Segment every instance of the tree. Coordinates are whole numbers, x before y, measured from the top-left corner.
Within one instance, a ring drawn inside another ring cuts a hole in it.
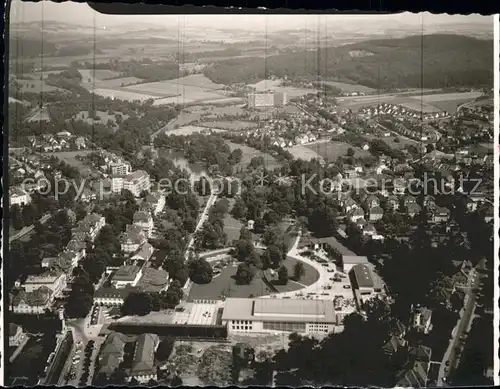
[[[240,228],[240,234],[239,239],[242,240],[251,241],[253,240],[253,236],[250,230],[244,226]]]
[[[183,382],[181,378],[177,375],[175,375],[172,379],[170,385],[173,387],[183,386]]]
[[[255,269],[247,263],[243,262],[238,265],[237,271],[235,276],[237,284],[243,284],[241,285],[249,284],[252,282],[253,278],[255,275]]]
[[[248,258],[249,258],[252,253],[254,250],[254,246],[252,242],[248,240],[237,240],[235,246],[235,254],[236,258],[240,261],[244,261]]]
[[[153,307],[152,302],[151,296],[147,293],[141,292],[133,292],[126,297],[122,306],[121,311],[123,315],[137,315],[141,316],[146,315],[151,312]]]
[[[9,213],[10,219],[12,223],[12,227],[16,230],[20,230],[25,226],[22,216],[21,208],[18,204],[14,204],[14,205],[10,207],[10,211]]]
[[[170,356],[173,350],[174,346],[174,340],[171,336],[166,336],[163,341],[160,342],[156,351],[155,358],[157,360],[163,362],[167,360]]]
[[[347,150],[347,153],[346,153],[348,157],[352,157],[356,154],[355,153],[354,149],[349,147]]]
[[[305,274],[305,269],[303,263],[300,261],[299,261],[294,265],[293,272],[293,277],[295,281],[299,281]]]
[[[183,224],[184,228],[187,232],[192,233],[194,232],[196,228],[196,224],[197,224],[195,219],[191,217],[186,217],[183,222]]]
[[[244,201],[240,198],[237,198],[231,210],[231,213],[234,218],[239,219],[243,219],[247,213],[248,211]]]
[[[283,265],[278,269],[278,280],[280,283],[281,284],[286,285],[288,282],[288,272],[287,268]]]
[[[211,265],[204,259],[196,259],[188,262],[189,274],[190,278],[194,283],[199,284],[207,284],[211,282],[213,275],[213,270]]]
[[[270,267],[275,269],[279,267],[283,259],[283,253],[281,249],[276,245],[273,244],[268,246],[263,254],[263,261],[265,264],[265,268]]]

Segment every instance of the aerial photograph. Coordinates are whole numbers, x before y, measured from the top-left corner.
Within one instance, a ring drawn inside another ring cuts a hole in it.
[[[5,285],[5,386],[294,386],[414,387],[491,386],[499,380],[494,364],[494,260],[493,240],[494,190],[494,77],[493,16],[420,14],[269,14],[109,15],[96,12],[87,3],[11,1],[8,54],[8,106],[5,129],[8,139],[7,243],[3,273]]]

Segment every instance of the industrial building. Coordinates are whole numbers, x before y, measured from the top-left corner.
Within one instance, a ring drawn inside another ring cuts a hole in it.
[[[222,317],[222,324],[227,326],[229,334],[240,333],[251,333],[296,332],[300,334],[326,334],[332,332],[342,332],[344,315],[336,311],[332,301],[322,300],[303,300],[260,298],[229,298],[225,301],[225,305]]]

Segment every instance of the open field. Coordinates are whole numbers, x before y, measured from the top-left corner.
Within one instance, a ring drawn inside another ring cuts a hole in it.
[[[287,149],[290,153],[296,157],[296,158],[304,160],[309,161],[315,158],[318,159],[322,160],[323,159],[315,150],[311,148],[306,145],[296,145]],[[315,146],[319,145],[319,143],[318,144],[314,144]],[[312,146],[314,145],[309,145]]]
[[[347,156],[347,149],[352,148],[355,152],[355,157],[369,156],[371,154],[367,151],[364,151],[360,149],[346,143],[340,142],[325,142],[307,145],[305,146],[320,156],[326,161],[334,161],[340,156]]]
[[[16,80],[20,87],[20,93],[28,92],[35,93],[39,94],[39,93],[55,91],[59,91],[66,92],[62,89],[49,85],[43,80],[38,79],[28,80],[22,80],[18,79]]]
[[[286,93],[287,97],[290,98],[298,97],[312,93],[316,93],[318,91],[315,89],[297,88],[295,87],[281,86],[282,80],[263,80],[257,83],[248,85],[249,86],[255,88],[257,92],[262,92],[267,91],[282,92]]]
[[[234,121],[226,121],[220,120],[218,121],[210,121],[199,123],[198,125],[203,127],[212,128],[222,129],[227,130],[240,131],[246,129],[253,128],[257,127],[257,123],[249,121],[236,120]]]
[[[41,153],[44,155],[53,156],[76,168],[80,171],[81,175],[84,176],[92,173],[92,169],[84,164],[75,157],[79,155],[83,156],[91,154],[94,150],[81,150],[77,151],[69,151],[55,152]]]
[[[248,86],[254,88],[258,92],[262,92],[268,90],[272,90],[280,86],[282,82],[280,81],[282,80],[269,80],[265,79],[267,80],[262,80],[258,82],[253,84],[249,84]]]
[[[209,131],[209,128],[205,127],[187,125],[189,126],[185,126],[170,130],[164,131],[168,135],[181,135],[185,136],[194,134],[195,133],[203,133]],[[225,132],[225,130],[221,129],[213,129],[214,132]]]
[[[268,170],[271,170],[279,166],[279,164],[273,156],[267,153],[264,153],[258,150],[245,145],[237,144],[229,141],[225,141],[226,145],[227,143],[232,150],[239,148],[243,154],[241,162],[236,167],[243,167],[243,168],[247,167],[253,157],[263,156],[265,165]]]
[[[342,90],[342,92],[348,92],[346,93],[357,92],[368,93],[374,91],[374,89],[362,85],[356,84],[349,84],[341,82],[333,81],[321,81],[321,84],[323,84],[336,87]]]
[[[140,100],[138,101],[143,101],[156,98],[156,96],[138,93],[122,90],[118,88],[114,89],[107,89],[98,88],[89,91],[100,96],[129,101]]]
[[[228,242],[239,239],[240,231],[244,224],[238,220],[233,217],[230,213],[227,213],[224,218],[224,232],[227,234]],[[235,201],[234,199],[229,199],[229,211],[231,211]]]
[[[29,114],[26,120],[28,122],[51,121],[49,113],[47,108],[45,107],[43,108],[35,107]]]
[[[371,141],[371,140],[378,139],[383,141],[387,144],[392,148],[399,149],[403,149],[407,146],[411,145],[416,146],[418,147],[420,142],[418,141],[403,137],[393,133],[391,136],[387,137],[379,137],[375,135],[371,134],[364,134],[364,137]],[[394,140],[395,138],[399,139],[399,142],[395,142]]]

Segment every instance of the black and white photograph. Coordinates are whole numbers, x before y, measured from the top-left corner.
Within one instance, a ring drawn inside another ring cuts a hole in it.
[[[499,385],[497,296],[498,240],[498,135],[498,16],[416,13],[378,14],[194,13],[118,15],[99,13],[86,3],[11,0],[6,67],[5,128],[7,147],[3,276],[4,386],[186,386],[439,387]]]

